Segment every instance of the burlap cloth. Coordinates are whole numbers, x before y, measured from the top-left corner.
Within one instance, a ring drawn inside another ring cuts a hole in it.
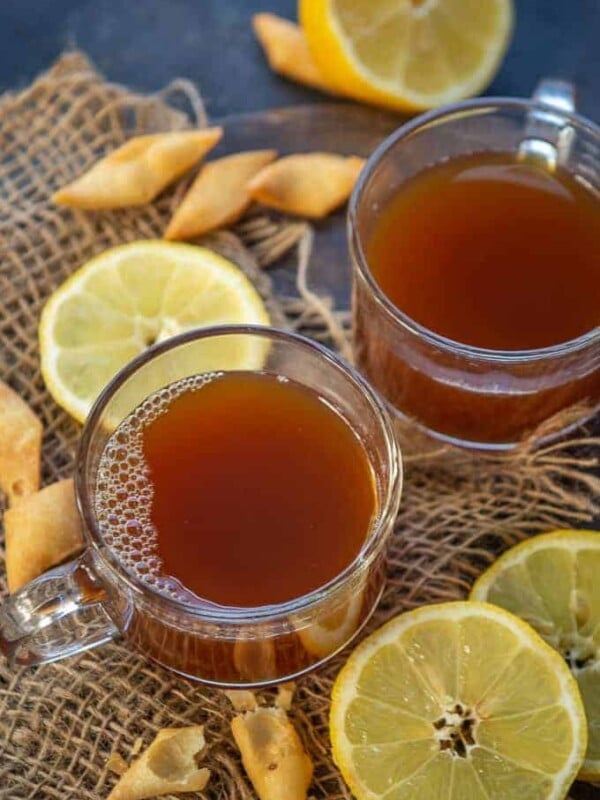
[[[57,209],[48,202],[51,192],[131,134],[181,128],[205,122],[203,106],[193,85],[179,79],[157,95],[142,96],[106,82],[81,54],[70,53],[26,90],[0,98],[0,375],[28,401],[44,421],[43,481],[47,483],[71,473],[78,428],[47,394],[39,370],[36,329],[41,307],[48,294],[83,261],[104,248],[124,241],[157,236],[185,188],[183,183],[149,207],[115,213],[79,214]],[[245,798],[253,796],[230,736],[231,707],[220,692],[186,682],[148,663],[119,642],[76,658],[35,669],[11,671],[0,662],[0,798],[7,800],[80,798],[90,800],[106,797],[117,778],[105,767],[110,754],[120,753],[127,759],[138,736],[147,744],[160,727],[204,722],[209,746],[206,761],[213,771],[206,798]],[[421,604],[464,597],[474,577],[498,552],[523,537],[550,528],[589,525],[599,512],[600,482],[597,470],[600,440],[581,430],[569,439],[536,449],[528,445],[510,459],[477,458],[449,449],[423,454],[409,435],[405,442],[406,478],[403,503],[389,560],[389,583],[370,630],[398,611]],[[274,319],[345,347],[344,330],[348,314],[331,315],[331,303],[308,289],[307,260],[309,240],[303,226],[255,217],[242,223],[236,232],[213,237],[209,241],[242,265],[268,300]],[[330,758],[327,730],[328,695],[342,658],[300,681],[292,712],[317,768],[311,793],[316,797],[350,797]],[[260,268],[303,235],[299,298],[274,298],[268,276]]]

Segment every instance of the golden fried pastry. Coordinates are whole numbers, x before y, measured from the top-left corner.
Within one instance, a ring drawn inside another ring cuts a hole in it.
[[[174,214],[165,233],[165,238],[172,240],[187,240],[232,223],[239,219],[250,204],[252,199],[246,188],[249,181],[264,167],[275,159],[278,154],[273,150],[260,150],[244,152],[224,157],[207,163],[202,169]]]
[[[216,144],[222,136],[222,128],[215,127],[200,130],[171,132],[137,136],[100,160],[81,176],[56,192],[51,199],[57,204],[89,210],[110,209],[146,204],[154,199],[162,190],[201,160]]]
[[[150,745],[122,776],[110,794],[107,800],[141,800],[162,795],[203,791],[210,777],[210,770],[197,767],[196,760],[205,747],[205,743],[202,726],[189,726],[191,727],[166,729],[161,730]]]
[[[7,385],[0,381],[0,488],[6,495],[10,505],[31,494],[39,489],[41,455],[42,423],[21,397]]]
[[[240,751],[244,767],[258,795],[261,800],[306,800],[308,788],[312,779],[313,765],[303,746],[298,734],[284,711],[278,708],[260,708],[235,717],[231,724],[233,736]]]
[[[34,578],[78,553],[83,548],[83,534],[75,499],[73,480],[69,478],[50,485],[37,492],[26,497],[6,511],[4,517],[7,579],[9,592],[13,593]]]
[[[327,83],[325,78],[317,67],[310,50],[304,32],[300,26],[286,19],[270,13],[257,13],[252,16],[252,24],[254,32],[262,47],[270,67],[275,72],[302,84],[325,91],[334,91]]]
[[[263,204],[287,213],[310,218],[322,218],[345,202],[348,198],[365,161],[357,156],[346,157],[329,153],[314,152],[287,156],[263,168],[248,184],[248,189],[253,199]]]

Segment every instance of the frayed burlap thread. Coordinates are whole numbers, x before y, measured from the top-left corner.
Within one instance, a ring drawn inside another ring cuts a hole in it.
[[[0,378],[11,384],[44,420],[43,482],[47,483],[71,473],[79,429],[51,400],[40,377],[36,330],[40,311],[47,296],[81,263],[112,244],[159,235],[190,181],[183,181],[149,207],[85,215],[54,207],[48,202],[52,191],[133,134],[206,124],[201,99],[192,84],[178,79],[158,95],[142,96],[104,81],[82,54],[70,53],[25,91],[0,98]],[[204,723],[208,745],[205,762],[214,772],[204,797],[249,800],[253,797],[229,731],[232,708],[221,692],[182,680],[151,664],[119,642],[66,661],[27,670],[11,670],[0,662],[0,800],[99,800],[106,797],[117,779],[106,767],[110,755],[119,754],[127,761],[138,737],[147,745],[160,727]],[[600,482],[598,475],[600,439],[580,429],[569,439],[537,446],[533,439],[507,458],[474,456],[447,447],[425,448],[411,426],[400,433],[405,455],[404,495],[389,558],[389,582],[368,631],[402,610],[421,604],[463,598],[476,575],[501,551],[519,539],[551,528],[590,525],[599,512]],[[349,316],[310,288],[310,232],[305,222],[282,220],[257,209],[233,230],[208,237],[204,242],[236,261],[255,283],[268,304],[273,321],[333,344],[349,357]],[[334,800],[351,797],[331,760],[327,730],[328,697],[343,656],[299,682],[292,713],[316,766],[311,795]],[[289,248],[299,248],[298,297],[276,298],[264,270]]]

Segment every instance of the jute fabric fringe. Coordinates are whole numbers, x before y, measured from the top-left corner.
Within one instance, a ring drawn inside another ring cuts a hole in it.
[[[51,192],[133,134],[183,128],[206,123],[201,99],[191,83],[178,79],[157,95],[143,96],[106,82],[80,53],[69,53],[27,89],[0,98],[0,378],[17,389],[44,421],[43,482],[71,475],[79,429],[49,398],[39,372],[37,322],[45,299],[80,263],[115,243],[159,236],[186,187],[185,180],[148,207],[118,212],[87,214],[60,210],[48,203]],[[139,736],[146,745],[161,727],[204,722],[209,745],[206,760],[214,775],[204,796],[212,798],[252,798],[252,790],[244,775],[229,730],[231,706],[220,692],[184,681],[148,663],[120,642],[66,661],[29,670],[10,670],[0,662],[0,800],[98,800],[107,796],[116,779],[105,765],[111,755],[120,754],[127,760]],[[476,575],[502,550],[523,537],[551,528],[590,525],[599,512],[600,482],[598,475],[600,439],[580,430],[570,439],[536,448],[530,441],[509,458],[475,457],[449,448],[423,449],[413,431],[402,433],[405,452],[405,489],[390,556],[387,589],[369,630],[402,610],[421,604],[463,598]],[[327,341],[349,356],[348,315],[310,289],[310,231],[305,222],[285,221],[254,212],[233,231],[210,236],[206,242],[236,261],[255,283],[268,304],[274,321]],[[311,795],[335,800],[350,796],[330,758],[327,730],[328,696],[343,657],[300,681],[292,712],[317,768]],[[299,244],[298,297],[276,298],[264,268],[295,244]]]

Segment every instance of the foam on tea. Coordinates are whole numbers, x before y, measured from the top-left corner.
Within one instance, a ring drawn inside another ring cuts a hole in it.
[[[147,398],[119,426],[106,445],[98,467],[95,509],[104,542],[117,554],[122,565],[150,586],[178,599],[189,600],[188,592],[173,578],[163,573],[161,560],[158,554],[158,534],[152,520],[151,511],[154,492],[149,467],[144,455],[143,430],[165,412],[173,399],[184,392],[197,390],[220,374],[212,373],[188,378],[165,387]]]
[[[227,606],[257,606],[285,602],[324,585],[353,561],[364,541],[376,512],[375,482],[369,458],[349,424],[318,394],[292,381],[263,373],[229,372],[185,379],[150,396],[119,426],[106,445],[98,470],[96,513],[104,540],[126,568],[157,590],[185,600],[196,599]]]

